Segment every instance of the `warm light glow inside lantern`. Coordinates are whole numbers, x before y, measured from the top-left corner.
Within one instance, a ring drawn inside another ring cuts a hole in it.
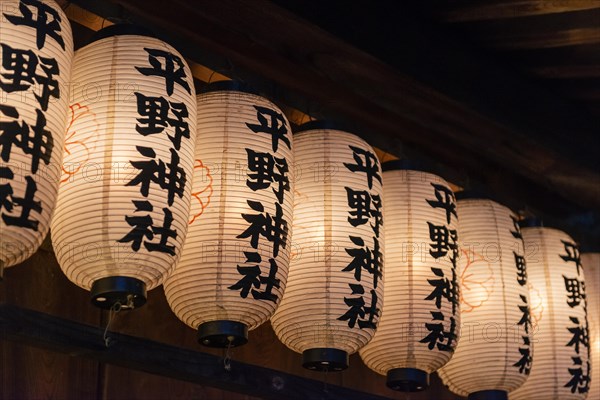
[[[589,388],[589,342],[585,300],[585,282],[578,249],[572,238],[560,230],[536,226],[529,226],[522,229],[527,263],[528,280],[532,302],[531,312],[533,329],[534,360],[530,375],[525,383],[509,395],[511,400],[545,400],[550,399],[573,400],[585,399]],[[534,299],[539,296],[544,299],[539,308],[534,307]]]
[[[385,300],[380,323],[374,339],[359,352],[366,366],[383,375],[387,375],[387,385],[394,390],[409,391],[421,391],[429,386],[429,374],[448,362],[453,353],[459,332],[458,289],[455,264],[458,257],[457,214],[454,194],[447,183],[441,178],[431,173],[416,170],[405,162],[390,162],[383,165],[386,264],[385,283]]]
[[[109,308],[116,304],[131,308],[144,304],[146,291],[160,285],[178,260],[187,229],[192,182],[196,124],[196,103],[191,72],[182,56],[171,46],[155,38],[140,34],[130,26],[115,25],[98,32],[94,41],[76,52],[73,71],[71,117],[65,144],[65,159],[56,210],[52,222],[52,241],[59,264],[69,279],[79,286],[92,291],[92,302],[100,307]]]
[[[189,229],[181,260],[173,274],[166,280],[164,287],[168,302],[178,317],[192,328],[197,328],[200,343],[214,347],[238,346],[247,342],[247,330],[252,330],[268,320],[279,303],[286,284],[291,245],[290,241],[294,190],[293,185],[294,160],[291,129],[283,113],[269,100],[246,91],[237,82],[220,82],[208,86],[205,92],[198,96],[198,143],[196,149],[196,162]]]
[[[291,262],[288,283],[282,302],[271,320],[274,330],[281,341],[294,351],[303,353],[303,364],[306,368],[318,370],[340,370],[348,367],[348,355],[354,353],[371,339],[376,329],[382,305],[383,287],[383,248],[382,187],[380,166],[373,150],[365,141],[354,135],[317,122],[304,125],[294,137],[297,176],[294,202],[293,241],[295,254]]]
[[[529,294],[523,242],[517,217],[507,208],[489,199],[470,198],[468,194],[459,193],[458,210],[461,257],[459,262],[461,293],[461,323],[463,327],[461,337],[453,357],[439,372],[443,382],[452,392],[470,399],[489,400],[507,399],[509,393],[522,385],[530,374],[533,352]]]
[[[586,282],[585,286],[588,311],[589,334],[591,369],[591,382],[587,400],[600,398],[600,301],[600,252],[594,252],[592,253],[581,253],[581,262],[585,272]]]
[[[50,0],[11,1],[0,1],[0,279],[4,268],[20,263],[32,255],[39,247],[48,231],[57,195],[68,106],[68,83],[70,79],[73,54],[73,42],[71,28],[67,17],[56,3]]]

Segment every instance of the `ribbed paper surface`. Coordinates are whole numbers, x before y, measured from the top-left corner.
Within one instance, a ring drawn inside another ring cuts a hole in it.
[[[20,263],[35,252],[47,234],[57,194],[68,106],[73,46],[71,27],[66,16],[54,1],[46,0],[27,5],[18,1],[0,1],[0,134],[1,138],[0,153],[0,262],[6,267]],[[44,153],[48,155],[46,159],[38,158]],[[54,28],[48,28],[46,35],[46,23]]]
[[[269,319],[279,302],[286,284],[291,248],[291,235],[293,196],[293,170],[292,135],[289,124],[278,108],[268,100],[259,96],[235,91],[219,91],[198,95],[198,141],[196,149],[196,164],[189,230],[181,259],[174,272],[164,284],[167,300],[177,316],[189,326],[195,328],[202,323],[215,320],[230,320],[244,323],[252,330]],[[243,235],[253,225],[248,219],[256,220],[256,241],[252,244],[252,236]],[[248,202],[261,206],[262,210],[254,209]]]
[[[446,190],[449,195],[449,202],[454,205],[454,197],[447,183],[441,178],[430,173],[408,170],[394,170],[384,172],[384,199],[386,252],[385,299],[381,321],[373,340],[359,352],[368,367],[383,375],[393,368],[415,368],[431,373],[446,363],[452,355],[451,349],[441,350],[435,343],[430,350],[429,342],[423,341],[430,333],[425,324],[433,323],[431,311],[444,313],[443,331],[451,331],[451,317],[455,318],[457,336],[459,324],[458,312],[453,316],[451,303],[445,298],[441,301],[439,310],[433,299],[427,299],[435,288],[428,281],[442,278],[431,271],[434,267],[443,273],[445,279],[452,281],[452,251],[436,259],[430,253],[432,241],[429,224],[444,226],[449,230],[457,230],[457,216],[450,213],[450,223],[445,209],[431,206],[427,201],[437,201],[435,185]],[[441,339],[440,344],[448,344],[447,340]],[[451,347],[455,346],[457,340],[453,340]],[[438,190],[444,201],[445,196]]]
[[[120,35],[98,40],[76,51],[71,90],[71,120],[67,131],[62,179],[52,226],[52,240],[57,259],[68,278],[82,288],[88,289],[96,279],[111,276],[129,276],[145,281],[148,290],[159,285],[176,264],[187,231],[193,171],[196,124],[196,103],[191,72],[180,54],[169,45],[157,39],[135,35]],[[149,249],[162,243],[173,248],[172,253]],[[183,136],[177,146],[175,138],[182,135],[185,123],[189,138]],[[137,68],[155,72],[144,75]],[[167,231],[174,231],[177,237],[172,237]]]
[[[530,345],[531,335],[529,291],[527,285],[527,274],[522,262],[517,263],[516,257],[524,255],[523,242],[516,218],[509,209],[493,201],[485,199],[458,200],[459,226],[461,249],[460,267],[462,304],[461,314],[462,332],[457,348],[452,359],[439,371],[439,375],[452,392],[465,396],[475,392],[487,390],[500,390],[510,392],[522,385],[530,372],[533,350]]]
[[[583,271],[573,259],[579,258],[578,251],[574,247],[574,240],[563,232],[552,228],[522,228],[525,246],[530,292],[533,334],[534,360],[530,376],[524,384],[510,395],[510,400],[546,400],[550,399],[571,400],[586,398],[587,394],[580,391],[586,386],[584,376],[588,376],[588,348],[580,334],[587,330],[585,302],[580,298],[584,291],[579,290],[580,296],[575,296],[575,291],[567,290],[566,279],[578,279],[580,289],[585,285]]]
[[[281,304],[271,320],[275,333],[285,345],[299,353],[312,348],[334,348],[353,353],[366,344],[373,336],[375,329],[364,325],[370,323],[376,325],[379,318],[376,311],[371,319],[365,308],[382,309],[383,283],[380,277],[376,288],[373,276],[361,267],[360,280],[356,280],[355,269],[345,271],[355,258],[347,252],[360,248],[366,251],[375,251],[375,234],[372,226],[379,226],[374,215],[376,207],[372,200],[373,196],[381,203],[382,184],[373,174],[381,179],[381,171],[372,149],[367,143],[353,134],[336,130],[308,130],[294,136],[296,169],[297,173],[294,204],[293,241],[294,254],[291,261],[287,287]],[[348,221],[357,219],[351,213],[348,196],[358,191],[371,199],[370,206],[374,213],[365,216],[354,226]],[[372,165],[370,187],[367,173],[357,170],[352,172],[347,165]],[[357,318],[344,319],[350,308],[345,299],[356,299]],[[379,251],[383,254],[383,226],[379,230]],[[361,246],[351,241],[350,235],[363,241]],[[351,285],[360,292],[353,295]]]

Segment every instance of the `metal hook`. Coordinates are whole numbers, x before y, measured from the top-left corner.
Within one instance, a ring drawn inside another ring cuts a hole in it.
[[[115,315],[122,309],[122,304],[119,302],[117,302],[110,308],[109,313],[109,318],[107,324],[105,328],[103,337],[104,343],[106,348],[110,347],[111,339],[112,338],[108,337],[108,330],[112,322]],[[130,300],[128,297],[128,304]]]

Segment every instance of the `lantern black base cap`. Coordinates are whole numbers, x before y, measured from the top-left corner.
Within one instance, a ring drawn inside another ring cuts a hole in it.
[[[198,342],[208,347],[223,348],[242,346],[248,342],[248,327],[244,324],[240,322],[228,320],[216,320],[200,324],[198,328]]]
[[[485,390],[472,393],[468,396],[468,400],[508,400],[508,392],[503,390]]]
[[[312,348],[304,351],[302,355],[303,357],[303,367],[310,370],[319,371],[341,371],[347,369],[349,365],[349,354],[345,351],[333,348]]]
[[[412,368],[396,368],[388,371],[386,385],[393,390],[405,392],[416,392],[426,390],[429,386],[429,374],[423,370]]]
[[[93,282],[91,289],[91,300],[92,304],[100,308],[108,310],[118,308],[119,310],[132,309],[143,306],[146,302],[146,284],[142,281],[136,278],[121,276],[112,276],[99,279]]]

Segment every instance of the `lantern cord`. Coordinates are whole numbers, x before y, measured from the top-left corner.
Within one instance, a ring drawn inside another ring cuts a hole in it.
[[[3,275],[4,271],[5,263],[4,261],[0,260],[0,281],[4,280],[3,279]]]
[[[232,371],[231,370],[231,354],[230,352],[233,338],[228,338],[228,344],[225,350],[224,359],[223,361],[224,365],[224,369],[228,372]]]
[[[327,379],[328,377],[328,373],[329,369],[327,367],[324,371],[323,380],[323,391],[324,393],[328,393],[328,383]]]
[[[111,339],[108,335],[108,330],[112,322],[115,315],[122,309],[122,304],[119,302],[115,302],[117,303],[113,304],[109,311],[109,316],[107,324],[105,328],[103,337],[104,341],[105,347],[109,347],[111,343]]]

